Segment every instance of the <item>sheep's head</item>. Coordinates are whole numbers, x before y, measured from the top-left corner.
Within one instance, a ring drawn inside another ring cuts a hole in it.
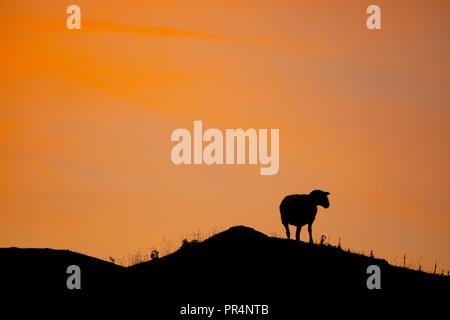
[[[329,199],[328,198],[329,192],[325,192],[320,190],[315,190],[311,192],[310,195],[314,200],[316,204],[321,206],[324,208],[328,208],[330,205]]]

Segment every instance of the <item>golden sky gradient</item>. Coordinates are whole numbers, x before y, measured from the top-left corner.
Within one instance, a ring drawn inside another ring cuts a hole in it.
[[[316,187],[330,192],[331,208],[320,210],[312,231],[316,242],[325,233],[335,244],[340,236],[343,247],[365,251],[398,263],[406,253],[409,263],[431,270],[436,260],[441,268],[449,269],[450,220],[449,149],[450,137],[449,46],[449,1],[220,1],[6,1],[0,2],[0,246],[67,248],[105,259],[111,256],[118,258],[140,248],[149,248],[165,237],[177,241],[185,234],[242,224],[269,234],[275,232],[284,235],[277,207],[285,194],[307,193]],[[175,166],[170,159],[170,133],[177,128],[192,128],[194,120],[202,120],[204,128],[280,128],[280,170],[276,176],[259,176],[259,166]],[[381,6],[382,30],[371,31],[366,28],[366,7],[372,3]],[[74,2],[81,7],[81,30],[66,29],[66,7]],[[306,228],[301,239],[307,239]]]

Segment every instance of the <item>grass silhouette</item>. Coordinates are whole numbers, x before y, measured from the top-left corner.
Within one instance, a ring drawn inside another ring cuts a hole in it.
[[[117,264],[126,267],[134,266],[152,260],[151,256],[153,251],[158,251],[158,259],[174,253],[179,249],[189,247],[190,245],[199,243],[223,231],[223,228],[216,226],[208,232],[203,232],[199,230],[188,233],[179,238],[179,240],[172,240],[165,237],[156,245],[146,248],[140,248],[131,252],[117,260]],[[408,258],[404,253],[401,263],[397,263],[396,260],[392,261],[386,260],[390,265],[401,267],[407,270],[414,270],[437,275],[448,276],[450,272],[443,269],[439,273],[437,260],[430,269],[423,269],[421,259],[416,259],[416,264],[407,262],[413,258]],[[338,241],[336,244],[332,242],[330,236],[322,234],[315,245],[325,247],[337,249],[369,258],[375,258],[373,250],[356,250],[349,247],[344,248],[342,238],[338,236]],[[278,232],[271,232],[270,238],[285,239],[285,235]]]

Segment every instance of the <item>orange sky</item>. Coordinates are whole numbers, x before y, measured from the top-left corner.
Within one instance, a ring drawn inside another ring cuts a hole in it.
[[[139,248],[148,248],[165,238],[177,240],[187,233],[244,224],[266,233],[284,234],[277,207],[285,194],[306,193],[317,187],[330,192],[331,208],[320,211],[313,228],[316,241],[325,233],[335,244],[339,236],[344,247],[369,252],[399,264],[404,253],[412,264],[432,271],[435,260],[446,270],[450,268],[449,169],[450,120],[448,15],[449,1],[248,1],[222,1],[68,1],[7,1],[0,2],[0,246],[66,248],[102,258],[120,257]],[[170,133],[178,127],[192,130],[193,120],[202,120],[204,128],[280,128],[280,170],[276,176],[260,176],[258,166],[175,166],[170,159]],[[82,30],[70,31],[65,27],[66,7],[74,2],[82,8]],[[367,5],[380,5],[383,31],[368,31],[365,24]],[[308,239],[305,229],[301,239]]]

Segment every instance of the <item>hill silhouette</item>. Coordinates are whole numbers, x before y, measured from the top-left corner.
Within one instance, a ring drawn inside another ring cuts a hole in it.
[[[367,297],[381,299],[398,296],[448,293],[450,278],[390,265],[384,260],[344,251],[339,248],[271,237],[247,227],[236,226],[200,242],[185,242],[179,250],[164,257],[125,268],[108,262],[66,250],[0,248],[0,270],[2,288],[11,292],[38,292],[40,296],[85,296],[92,297],[100,293],[104,296],[145,298],[149,304],[166,305],[174,317],[181,304],[221,304],[226,303],[271,304],[273,313],[295,313],[300,301],[305,304],[331,299],[361,299]],[[80,265],[82,290],[68,290],[66,286],[67,265]],[[366,272],[369,265],[378,265],[381,270],[381,290],[371,290],[367,288],[366,281],[369,276]]]
[[[84,292],[90,292],[103,291],[102,287],[108,287],[110,279],[115,277],[122,272],[125,268],[102,260],[68,250],[63,250],[28,248],[13,248],[0,248],[0,270],[2,287],[9,290],[9,292],[20,294],[27,293],[31,294],[34,293],[53,295],[83,293],[76,290],[69,292],[66,285],[66,281],[69,274],[67,274],[67,267],[71,265],[78,265],[82,272],[82,288]]]

